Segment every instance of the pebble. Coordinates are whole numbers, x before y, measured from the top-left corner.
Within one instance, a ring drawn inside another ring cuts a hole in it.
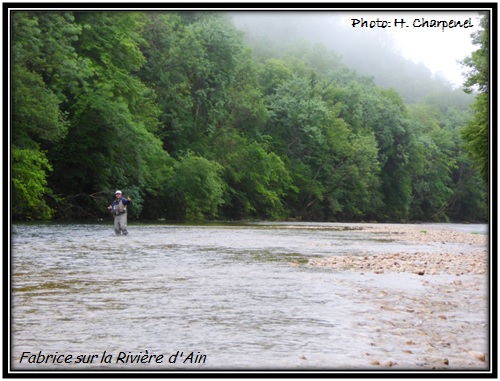
[[[473,357],[483,362],[487,361],[486,360],[486,357],[484,353],[476,351],[469,351],[469,354]]]
[[[439,275],[443,273],[459,276],[467,274],[486,274],[488,266],[486,250],[485,252],[474,252],[473,255],[462,256],[455,253],[447,253],[447,259],[443,263],[435,253],[416,253],[409,256],[403,253],[374,255],[368,259],[361,257],[352,256],[327,258],[318,260],[311,260],[309,264],[324,267],[330,267],[341,270],[362,271],[363,273],[370,272],[377,274],[383,274],[387,272],[400,272],[413,273],[421,276],[426,275]],[[452,282],[456,286],[463,286],[462,280],[456,280]],[[399,261],[396,265],[392,259],[394,255],[399,256]],[[292,262],[291,266],[300,265]]]
[[[364,229],[375,233],[398,234],[398,242],[426,243],[438,242],[455,243],[466,243],[476,245],[465,252],[431,252],[397,253],[369,255],[364,251],[357,255],[336,256],[331,258],[309,261],[313,265],[331,267],[342,270],[359,271],[363,268],[363,273],[370,272],[377,274],[383,274],[387,272],[405,272],[421,275],[439,275],[443,273],[453,275],[478,274],[485,275],[488,271],[488,239],[486,235],[456,232],[439,229],[433,230],[428,230],[423,234],[411,226],[403,226],[396,228],[385,228],[378,226],[368,226]],[[462,286],[461,280],[456,280],[453,285]]]

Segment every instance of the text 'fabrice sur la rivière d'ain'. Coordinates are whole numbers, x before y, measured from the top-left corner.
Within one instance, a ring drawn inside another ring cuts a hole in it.
[[[178,351],[173,354],[155,354],[145,350],[144,352],[134,353],[121,351],[115,355],[106,351],[100,354],[66,354],[57,352],[53,353],[44,353],[40,351],[36,353],[28,352],[23,352],[18,363],[25,364],[180,364],[205,364],[207,359],[206,355],[199,352],[188,352]]]

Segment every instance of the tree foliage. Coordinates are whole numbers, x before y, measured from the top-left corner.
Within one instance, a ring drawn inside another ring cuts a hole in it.
[[[480,23],[482,30],[476,32],[472,35],[473,44],[480,46],[472,55],[464,60],[463,64],[470,69],[466,76],[464,85],[467,92],[477,91],[476,99],[472,106],[474,117],[470,122],[463,130],[462,134],[466,143],[465,147],[476,164],[483,179],[486,184],[489,182],[489,162],[488,158],[489,154],[489,101],[490,71],[489,64],[490,60],[489,41],[489,18],[487,14],[483,14]]]
[[[298,219],[323,221],[480,220],[485,218],[484,188],[463,148],[462,131],[471,152],[483,152],[487,143],[487,85],[484,81],[484,51],[473,56],[467,64],[479,69],[468,77],[467,86],[480,86],[473,119],[452,96],[445,102],[436,102],[436,91],[411,104],[395,90],[378,87],[372,78],[359,75],[343,63],[339,56],[321,46],[302,41],[277,45],[249,45],[225,13],[207,12],[14,12],[12,18],[12,209],[15,220],[110,218],[107,209],[117,187],[134,200],[129,210],[131,218],[186,220],[215,219]],[[484,48],[484,33],[474,37]]]
[[[12,147],[12,214],[14,219],[24,219],[28,220],[41,219],[49,219],[52,215],[53,211],[49,208],[44,199],[43,195],[51,193],[47,186],[47,174],[52,168],[42,151],[27,149],[20,149],[16,147]]]
[[[221,177],[221,172],[223,168],[218,163],[210,161],[203,157],[197,156],[190,151],[175,164],[172,184],[174,195],[182,210],[183,214],[182,218],[194,220],[202,220],[206,218],[213,218],[217,217],[219,207],[223,202],[223,197],[225,185]]]

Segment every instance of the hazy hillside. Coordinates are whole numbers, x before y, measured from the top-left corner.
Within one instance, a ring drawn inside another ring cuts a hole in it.
[[[332,13],[322,12],[237,12],[231,14],[234,24],[245,33],[247,43],[253,46],[257,55],[264,49],[268,51],[279,51],[280,47],[302,40],[320,43],[337,54],[344,64],[353,69],[360,74],[373,76],[376,84],[383,87],[396,89],[409,104],[424,101],[436,104],[445,109],[449,106],[466,107],[472,102],[473,97],[464,93],[461,89],[454,89],[452,84],[443,77],[434,77],[430,69],[421,63],[417,64],[405,58],[398,52],[393,40],[389,34],[380,32],[360,33],[360,29],[353,29],[342,23],[338,17]]]

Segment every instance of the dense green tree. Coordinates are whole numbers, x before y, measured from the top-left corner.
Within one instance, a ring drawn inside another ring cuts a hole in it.
[[[193,77],[199,65],[203,65],[203,50],[200,42],[196,37],[193,31],[186,26],[181,16],[176,13],[170,13],[148,12],[144,36],[148,44],[142,47],[146,61],[138,73],[139,77],[155,92],[160,113],[160,125],[156,133],[163,143],[164,148],[174,155],[178,152],[191,148],[196,136],[193,113],[195,106],[193,96]]]
[[[52,168],[43,149],[49,149],[60,142],[67,132],[68,126],[68,118],[64,110],[64,104],[68,101],[65,95],[84,75],[86,64],[76,56],[72,45],[81,30],[75,23],[71,13],[21,12],[13,12],[12,17],[12,151],[12,165],[13,203],[14,217],[35,219],[48,217],[53,213],[46,203],[45,196],[53,194],[47,185],[47,177]],[[25,199],[31,193],[33,201]]]
[[[293,79],[293,72],[291,68],[281,59],[274,58],[270,58],[263,63],[260,75],[260,84],[262,88],[265,95],[270,95],[274,93],[280,85],[281,85]]]
[[[475,165],[474,166],[470,157],[463,148],[463,142],[460,132],[470,121],[472,117],[467,109],[459,109],[451,108],[443,116],[442,126],[450,131],[454,146],[450,155],[457,162],[452,169],[453,193],[448,202],[446,214],[453,220],[480,221],[485,219],[488,215],[488,186],[481,178]]]
[[[417,105],[411,108],[412,119],[415,124],[415,129],[418,135],[415,141],[411,164],[412,194],[411,219],[420,219],[447,220],[447,204],[453,194],[451,172],[456,165],[456,160],[452,153],[454,146],[450,130],[443,128],[442,123],[442,115],[437,107],[426,105]]]
[[[243,51],[243,44],[241,32],[237,31],[224,17],[217,14],[210,15],[189,26],[201,44],[203,51],[203,60],[198,65],[194,74],[192,94],[194,102],[195,129],[201,134],[209,136],[227,120],[228,90],[229,86],[233,83],[236,67],[239,60],[239,56]]]
[[[267,152],[262,145],[254,141],[250,142],[241,136],[226,134],[218,140],[224,152],[219,152],[220,157],[219,161],[224,167],[224,179],[228,186],[225,203],[222,209],[223,214],[232,219],[258,218],[271,219],[279,219],[287,216],[288,211],[283,203],[283,198],[290,190],[290,176],[281,158],[272,152]]]
[[[156,91],[161,112],[161,135],[165,148],[175,156],[178,151],[183,152],[189,149],[202,154],[207,151],[210,137],[228,119],[229,87],[233,83],[240,54],[244,52],[241,34],[226,19],[223,15],[216,13],[192,13],[180,15],[150,13],[145,35],[149,46],[145,51],[147,62],[139,73],[145,82]]]
[[[376,140],[377,152],[377,162],[381,169],[379,178],[380,184],[380,196],[383,206],[377,214],[377,219],[404,220],[409,218],[411,198],[411,172],[409,166],[411,159],[415,136],[412,125],[409,119],[406,105],[398,93],[392,89],[384,89],[378,88],[370,81],[362,77],[360,81],[352,81],[335,91],[328,91],[328,97],[331,102],[335,102],[340,106],[339,115],[354,132],[361,134],[373,134]],[[369,205],[380,205],[375,202]]]
[[[288,169],[292,175],[294,188],[298,190],[298,194],[290,194],[288,202],[300,217],[312,219],[320,219],[353,218],[374,211],[373,207],[377,206],[377,197],[373,191],[378,188],[378,164],[376,144],[373,134],[354,133],[339,115],[341,105],[331,104],[324,101],[324,89],[319,85],[301,78],[296,78],[278,87],[276,93],[269,97],[270,118],[267,127],[267,133],[274,137],[276,152],[287,159]]]
[[[463,64],[471,70],[467,73],[464,85],[467,92],[477,91],[476,99],[473,105],[474,117],[470,123],[464,128],[462,133],[466,143],[466,149],[477,164],[480,173],[486,184],[489,180],[489,96],[490,88],[489,75],[490,69],[489,64],[490,60],[489,41],[489,18],[487,14],[483,14],[480,23],[481,30],[473,34],[473,44],[480,46],[472,55],[464,60]]]
[[[219,207],[223,202],[223,197],[225,190],[225,184],[220,176],[223,169],[218,163],[208,160],[191,152],[189,152],[175,164],[171,187],[173,188],[175,199],[179,205],[176,207],[181,209],[183,213],[182,218],[190,220],[200,220],[217,217]]]
[[[52,169],[44,153],[30,149],[20,149],[14,146],[12,148],[11,168],[12,174],[12,215],[15,220],[20,219],[29,220],[44,219],[48,219],[52,216],[53,212],[47,205],[43,196],[51,193],[47,186],[46,176]]]
[[[145,17],[140,13],[117,12],[85,12],[74,15],[83,32],[75,45],[76,52],[88,62],[92,72],[75,94],[71,107],[71,126],[64,140],[50,153],[54,171],[51,181],[54,191],[68,196],[59,207],[65,218],[79,216],[98,217],[104,213],[115,188],[137,189],[132,216],[140,211],[142,198],[149,192],[158,191],[158,179],[167,173],[169,157],[162,149],[160,141],[151,134],[157,130],[159,112],[154,103],[154,94],[133,74],[145,63],[140,48],[144,41],[141,35]]]
[[[269,116],[269,112],[265,105],[265,98],[259,85],[260,68],[251,56],[251,52],[248,50],[241,54],[240,58],[235,70],[234,80],[232,84],[228,89],[228,117],[225,124],[233,128],[226,131],[230,136],[235,129],[240,134],[250,140],[256,140],[261,141],[265,140],[263,133],[263,128]]]

